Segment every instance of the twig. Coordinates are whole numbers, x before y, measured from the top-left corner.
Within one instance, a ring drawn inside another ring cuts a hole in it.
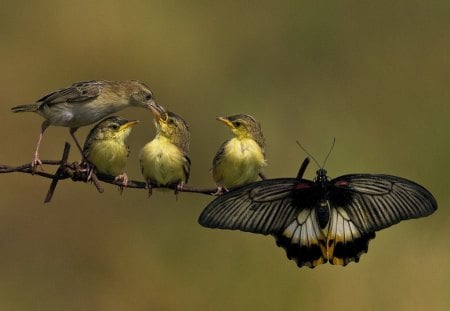
[[[51,179],[53,179],[48,191],[44,202],[47,203],[51,200],[59,180],[70,179],[74,181],[88,182],[89,170],[81,166],[79,162],[67,163],[70,150],[70,144],[66,143],[61,160],[57,161],[53,160],[42,160],[42,163],[46,165],[58,165],[58,168],[54,174],[40,171],[34,171],[30,163],[23,164],[18,166],[0,165],[0,174],[17,172],[35,175]],[[122,184],[115,181],[115,176],[100,173],[94,174],[94,173],[90,176],[90,180],[94,184],[99,192],[103,192],[103,188],[101,185],[100,181],[119,186],[129,188],[146,189],[146,183],[141,181],[129,180],[127,185]],[[216,192],[217,188],[200,188],[192,187],[188,185],[184,185],[182,190],[178,192],[200,193],[201,194],[212,195]],[[177,185],[161,186],[151,184],[152,188],[166,188],[174,190],[177,190]]]
[[[70,150],[70,144],[66,142],[65,144],[63,153],[59,168],[58,169],[53,178],[52,182],[45,198],[44,203],[46,203],[50,202],[58,182],[64,171],[64,167],[67,163],[68,158]]]

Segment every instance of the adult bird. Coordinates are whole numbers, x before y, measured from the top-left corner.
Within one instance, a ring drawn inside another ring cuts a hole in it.
[[[92,80],[93,81],[78,82],[68,87],[57,90],[50,93],[37,100],[36,103],[17,106],[11,109],[14,113],[21,112],[35,112],[42,116],[45,120],[42,124],[37,144],[31,164],[34,169],[37,165],[42,166],[42,162],[39,157],[39,149],[45,130],[50,126],[61,126],[70,128],[70,134],[73,138],[78,148],[82,153],[82,149],[74,134],[78,128],[94,123],[113,113],[117,112],[128,107],[141,107],[150,108],[151,105],[155,104],[152,92],[145,84],[135,80],[118,81]]]
[[[244,185],[256,181],[261,172],[261,170],[266,164],[266,160],[264,150],[264,139],[261,127],[254,117],[244,114],[240,114],[227,117],[218,117],[217,120],[222,122],[229,127],[234,135],[234,137],[224,142],[219,149],[213,160],[213,168],[212,170],[213,178],[217,185],[217,192],[214,194],[221,194],[224,188],[227,189]]]
[[[133,126],[140,122],[136,120],[129,120],[116,116],[112,116],[103,120],[92,129],[88,135],[83,150],[83,155],[85,159],[95,166],[95,171],[105,174],[115,176],[115,181],[121,183],[126,186],[128,182],[128,177],[124,171],[128,157],[130,152],[126,140],[130,133]]]
[[[191,163],[188,155],[190,140],[189,126],[183,118],[174,113],[169,111],[165,111],[163,107],[156,105],[151,107],[156,130],[156,134],[155,138],[144,146],[140,152],[140,162],[144,178],[150,195],[152,190],[152,185],[161,186],[177,185],[175,193],[182,190],[184,184],[188,181]]]

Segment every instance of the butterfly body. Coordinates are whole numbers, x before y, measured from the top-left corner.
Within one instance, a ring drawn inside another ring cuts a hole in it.
[[[318,203],[314,208],[316,209],[315,213],[319,226],[322,230],[326,229],[329,222],[330,216],[330,207],[328,199],[329,195],[329,183],[327,173],[324,169],[319,169],[316,173],[316,177],[313,185],[309,182],[302,182],[298,183],[295,187],[294,193],[299,195],[295,199],[300,201],[304,199],[302,195],[302,190],[315,188],[316,190],[311,199]],[[313,202],[310,203],[313,204]]]
[[[434,197],[423,187],[409,180],[395,176],[379,174],[352,174],[342,176],[329,180],[324,169],[318,169],[314,181],[302,179],[304,169],[303,165],[297,178],[283,178],[263,180],[232,190],[216,199],[207,206],[200,216],[199,221],[204,227],[238,230],[274,236],[278,246],[284,248],[289,259],[295,260],[299,267],[306,266],[313,268],[326,262],[344,266],[353,261],[358,262],[361,255],[367,252],[369,241],[375,237],[375,231],[386,228],[403,220],[428,216],[438,208]]]

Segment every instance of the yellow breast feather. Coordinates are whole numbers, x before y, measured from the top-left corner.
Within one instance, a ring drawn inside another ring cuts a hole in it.
[[[127,158],[128,154],[128,147],[124,143],[113,140],[101,140],[97,141],[94,141],[90,147],[89,153],[87,159],[92,163],[93,163],[99,172],[116,176],[122,173],[126,165]]]
[[[140,158],[143,176],[146,180],[159,185],[168,185],[177,183],[181,181],[186,181],[187,177],[185,172],[186,158],[183,152],[177,146],[170,142],[170,140],[164,137],[157,137],[143,147],[140,154]]]
[[[229,188],[249,183],[256,180],[260,171],[266,164],[264,154],[260,146],[252,139],[245,138],[243,139],[233,138],[228,141],[224,147],[224,155],[217,164],[213,172],[214,176],[214,179],[226,187]]]

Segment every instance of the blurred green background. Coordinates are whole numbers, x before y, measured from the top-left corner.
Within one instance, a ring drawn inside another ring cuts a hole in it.
[[[21,174],[0,175],[0,310],[295,310],[450,310],[450,242],[448,181],[450,177],[450,1],[284,1],[280,2],[242,1],[233,3],[222,1],[20,1],[4,0],[0,2],[0,84],[1,164],[17,165],[30,161],[42,119],[36,114],[11,114],[10,107],[32,102],[49,91],[88,79],[138,79],[149,84],[161,104],[185,117],[191,123],[191,186],[213,186],[209,171],[216,149],[231,134],[214,117],[239,113],[253,114],[262,124],[267,141],[268,166],[264,172],[270,177],[293,177],[305,155],[294,142],[299,139],[320,162],[326,154],[334,136],[338,142],[326,166],[330,177],[359,172],[386,173],[411,179],[427,187],[438,200],[439,210],[429,218],[405,222],[378,233],[360,262],[343,267],[328,265],[298,269],[271,237],[201,228],[196,218],[212,197],[195,194],[180,194],[177,200],[170,192],[157,192],[148,200],[146,191],[126,189],[121,197],[115,186],[107,185],[103,195],[91,185],[61,181],[51,204],[42,204],[50,180]],[[132,152],[127,170],[131,179],[142,180],[138,162],[138,150],[155,135],[149,112],[130,108],[119,115],[142,120],[129,137]],[[72,142],[66,128],[50,127],[41,148],[42,159],[59,159],[65,140]],[[77,134],[82,141],[90,128],[82,128]],[[312,164],[306,175],[312,179],[316,168]],[[70,160],[80,159],[74,148]]]

